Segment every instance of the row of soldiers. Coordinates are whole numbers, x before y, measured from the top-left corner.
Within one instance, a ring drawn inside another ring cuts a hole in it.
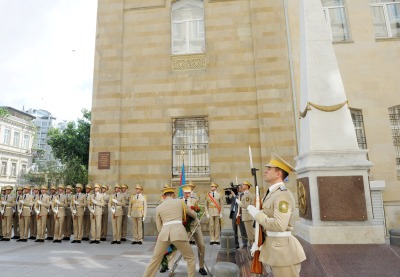
[[[25,242],[29,239],[36,239],[35,242],[44,242],[47,233],[47,240],[53,240],[53,243],[59,243],[63,240],[70,240],[72,231],[74,236],[71,243],[81,243],[81,241],[88,241],[91,235],[91,242],[96,244],[106,240],[108,230],[108,215],[112,216],[113,239],[112,244],[118,244],[122,241],[126,241],[128,217],[132,219],[133,231],[133,244],[142,244],[143,238],[143,231],[142,227],[147,213],[147,198],[142,192],[144,187],[136,185],[134,194],[130,195],[126,192],[129,186],[116,184],[115,193],[109,194],[107,185],[86,185],[85,192],[82,184],[76,184],[76,194],[72,193],[74,187],[70,186],[59,185],[58,188],[51,186],[49,194],[47,186],[34,187],[32,193],[30,186],[18,187],[15,195],[12,194],[13,186],[3,187],[0,205],[1,233],[1,241],[10,241],[13,226],[14,238],[19,242]]]

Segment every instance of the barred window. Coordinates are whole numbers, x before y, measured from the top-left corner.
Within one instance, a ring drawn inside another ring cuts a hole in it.
[[[393,142],[395,149],[396,163],[397,167],[398,175],[400,175],[400,105],[398,105],[389,108],[389,115],[391,130],[392,130]]]
[[[182,164],[184,163],[185,167],[185,175],[191,177],[208,177],[210,174],[209,158],[208,127],[208,120],[204,117],[192,117],[190,118],[177,118],[173,119],[172,126],[173,133],[172,138],[172,156],[173,162],[172,173],[173,177],[178,177],[181,173]]]
[[[362,111],[358,109],[350,109],[352,119],[356,133],[357,139],[358,144],[360,149],[367,149],[367,145],[365,132],[363,118]]]
[[[346,41],[350,39],[348,23],[347,22],[346,12],[344,2],[344,0],[321,0],[323,7],[324,14],[327,21],[331,37],[333,41]]]
[[[182,54],[205,53],[205,39],[204,16],[204,4],[203,0],[181,0],[175,2],[172,4],[171,25],[172,34],[171,32],[172,54]]]
[[[377,38],[396,37],[400,37],[400,0],[370,0],[371,4],[371,9],[372,13],[375,36]]]

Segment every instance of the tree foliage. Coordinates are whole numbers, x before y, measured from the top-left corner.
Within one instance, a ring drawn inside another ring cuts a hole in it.
[[[65,185],[74,185],[77,183],[88,183],[88,169],[89,153],[91,118],[91,112],[85,109],[82,112],[82,118],[77,120],[76,122],[71,121],[67,123],[67,126],[64,130],[54,129],[49,130],[48,137],[48,144],[51,146],[54,157],[60,160],[63,166],[63,170],[60,174]]]
[[[71,121],[67,123],[66,129],[62,130],[54,128],[50,129],[48,135],[48,143],[52,148],[53,153],[54,157],[60,160],[62,164],[66,164],[70,161],[77,160],[88,169],[89,151],[91,119],[91,112],[85,109],[81,111],[83,115],[82,118],[77,120],[77,122]]]
[[[8,113],[7,109],[3,108],[0,108],[0,117],[6,117],[9,115],[9,111]]]

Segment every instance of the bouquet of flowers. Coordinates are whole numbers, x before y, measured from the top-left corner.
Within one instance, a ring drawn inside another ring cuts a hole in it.
[[[190,206],[190,209],[196,212],[197,216],[197,218],[201,218],[201,217],[204,212],[203,208],[202,208],[196,203],[194,206]],[[183,225],[184,225],[187,232],[191,232],[190,227],[191,224],[195,219],[191,217],[187,216],[185,221],[183,221]]]

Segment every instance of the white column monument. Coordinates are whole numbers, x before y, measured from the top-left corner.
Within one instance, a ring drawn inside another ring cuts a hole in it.
[[[337,62],[327,24],[322,7],[321,0],[302,0],[300,6],[301,49],[300,66],[301,72],[300,135],[299,154],[296,158],[297,162],[296,170],[298,174],[297,185],[297,191],[299,199],[299,207],[300,221],[296,222],[295,231],[297,235],[312,244],[351,244],[384,243],[384,228],[373,224],[373,217],[369,182],[368,177],[368,170],[373,164],[366,159],[367,151],[359,149],[346,95]]]

